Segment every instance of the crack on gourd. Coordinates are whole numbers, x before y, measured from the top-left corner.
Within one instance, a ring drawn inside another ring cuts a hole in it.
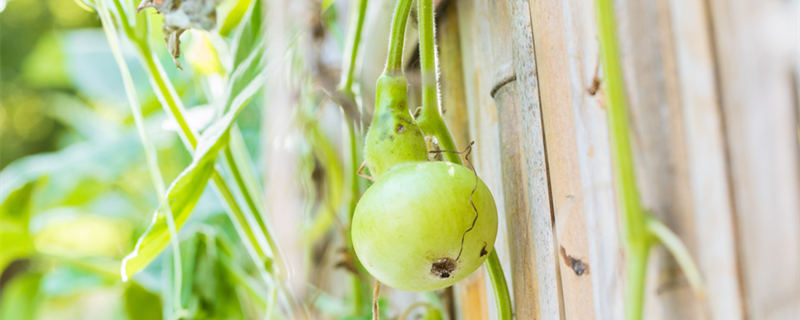
[[[464,154],[464,158],[467,163],[472,171],[475,178],[474,186],[470,193],[469,202],[475,213],[475,216],[472,222],[470,227],[465,230],[462,234],[460,245],[459,252],[455,260],[458,261],[463,253],[464,245],[466,234],[474,229],[478,219],[479,213],[473,199],[474,195],[477,190],[479,179],[476,171],[469,158],[472,148],[476,141],[471,141],[464,151],[442,150],[434,150],[429,152],[434,153],[440,153],[447,152],[454,153],[459,155]]]
[[[441,279],[445,279],[450,277],[455,270],[457,265],[455,260],[450,258],[446,257],[445,258],[441,258],[433,262],[431,266],[431,274]]]

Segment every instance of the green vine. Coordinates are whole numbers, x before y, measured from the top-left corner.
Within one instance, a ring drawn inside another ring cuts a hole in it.
[[[641,319],[643,314],[644,296],[647,263],[650,249],[657,241],[663,243],[676,259],[694,288],[698,291],[702,291],[702,283],[699,273],[686,249],[677,236],[665,226],[650,215],[642,206],[634,172],[632,151],[630,142],[625,87],[621,65],[617,39],[612,0],[596,0],[597,19],[601,58],[605,73],[604,83],[613,168],[617,199],[621,217],[621,230],[627,262],[626,283],[626,319],[631,320]]]

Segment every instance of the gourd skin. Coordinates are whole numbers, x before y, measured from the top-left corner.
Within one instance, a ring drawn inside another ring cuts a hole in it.
[[[383,175],[366,191],[357,205],[352,224],[352,238],[355,251],[365,268],[380,281],[394,288],[410,291],[430,291],[450,286],[473,272],[481,265],[493,248],[497,230],[497,214],[494,200],[487,186],[479,179],[472,199],[478,211],[478,216],[473,229],[469,231],[476,214],[470,203],[470,197],[476,182],[474,173],[465,167],[454,163],[438,162],[414,162],[397,165]],[[452,270],[435,272],[434,264],[447,259],[455,264]],[[463,249],[459,258],[462,236],[464,236]]]
[[[378,79],[377,88],[376,107],[374,117],[370,127],[367,132],[365,144],[365,156],[367,165],[373,177],[380,177],[383,173],[394,165],[399,163],[413,161],[427,161],[427,151],[422,132],[413,119],[407,107],[407,85],[405,77],[385,74]]]

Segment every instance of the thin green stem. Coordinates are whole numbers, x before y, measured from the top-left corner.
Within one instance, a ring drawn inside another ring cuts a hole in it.
[[[617,40],[612,0],[596,0],[597,18],[601,57],[605,74],[604,81],[611,150],[613,175],[615,180],[617,200],[621,216],[621,228],[627,260],[626,305],[626,318],[630,320],[641,319],[643,307],[646,268],[650,245],[650,240],[644,225],[647,214],[642,207],[634,173],[632,152],[630,144],[625,90]]]
[[[438,97],[437,73],[435,41],[435,25],[433,0],[418,0],[419,41],[422,96],[422,109],[418,123],[424,133],[435,137],[441,149],[454,152],[447,152],[443,155],[449,162],[460,163],[458,151],[451,134],[443,120]]]
[[[686,276],[689,283],[695,292],[704,295],[704,287],[701,275],[697,267],[692,259],[686,246],[681,242],[680,238],[665,225],[656,219],[651,218],[647,220],[646,227],[650,234],[667,248],[672,255],[676,260],[681,269]]]
[[[348,47],[345,52],[347,58],[345,61],[345,67],[342,69],[347,71],[342,73],[342,77],[339,86],[342,91],[352,94],[352,88],[358,52],[361,37],[366,14],[367,0],[358,0],[357,6],[358,10],[355,13],[355,23],[351,24],[348,36]]]
[[[405,31],[413,0],[398,0],[394,12],[392,21],[387,60],[384,73],[396,75],[402,74],[403,65],[402,65],[404,45],[405,35]]]
[[[626,319],[631,320],[641,319],[643,313],[645,280],[648,258],[650,247],[650,243],[636,243],[626,246],[626,255],[627,259],[626,270],[626,284],[625,297]]]
[[[511,300],[509,290],[506,283],[506,279],[498,256],[495,250],[492,250],[485,263],[486,268],[493,286],[495,299],[498,315],[498,319],[503,320],[509,320],[513,318]]]
[[[345,54],[346,58],[343,63],[343,71],[339,86],[339,90],[349,101],[354,107],[356,103],[355,95],[353,91],[354,73],[358,58],[358,54],[367,7],[367,0],[359,0],[357,4],[357,11],[354,9],[354,24],[352,21],[349,29],[347,47]],[[350,162],[349,175],[350,190],[348,212],[348,223],[351,221],[360,195],[360,191],[357,171],[359,166],[357,148],[357,137],[355,127],[355,122],[359,119],[349,119],[345,113],[345,119],[347,127],[349,143]],[[360,316],[361,306],[366,299],[366,293],[363,289],[362,284],[361,273],[358,272],[351,274],[352,300],[353,315]],[[346,241],[348,253],[353,257],[358,270],[362,269],[352,245],[352,241],[348,231]]]
[[[438,100],[438,89],[436,75],[436,56],[434,33],[434,9],[432,0],[418,0],[418,16],[420,37],[420,64],[422,76],[423,98],[423,108],[419,124],[425,134],[435,136],[442,150],[457,151],[455,144],[441,113]],[[487,271],[492,282],[499,319],[503,320],[512,319],[512,309],[510,295],[504,273],[497,252],[493,250],[485,262]],[[446,152],[445,154],[449,162],[463,164],[459,154],[452,152]]]
[[[678,237],[665,226],[653,218],[643,209],[636,183],[629,132],[625,87],[618,46],[613,5],[613,0],[596,0],[597,19],[601,59],[605,74],[604,83],[611,149],[612,165],[616,188],[617,200],[621,217],[621,230],[628,263],[627,267],[626,302],[626,318],[630,320],[641,319],[643,310],[646,269],[649,252],[654,239],[661,240],[673,254],[683,269],[693,286],[700,287],[700,276],[686,249]]]
[[[102,23],[105,34],[122,78],[127,99],[133,115],[136,128],[143,147],[150,177],[158,196],[160,206],[165,214],[170,236],[170,243],[173,250],[173,269],[174,275],[173,290],[175,294],[173,307],[179,311],[183,309],[181,302],[182,272],[180,249],[177,236],[177,230],[171,208],[168,202],[166,189],[158,163],[157,154],[154,146],[150,141],[146,132],[143,116],[129,69],[120,49],[119,40],[115,28],[105,4],[105,0],[100,0],[96,2],[98,10],[97,11]]]
[[[598,23],[602,61],[605,74],[604,81],[607,100],[607,115],[609,125],[614,177],[618,189],[617,196],[618,203],[622,212],[625,236],[629,239],[645,239],[644,223],[646,214],[642,208],[633,167],[633,159],[629,137],[629,131],[625,89],[619,55],[619,51],[615,33],[616,28],[614,18],[612,0],[597,0]]]

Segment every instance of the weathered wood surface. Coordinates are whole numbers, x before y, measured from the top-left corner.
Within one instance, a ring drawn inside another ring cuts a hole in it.
[[[658,10],[668,14],[668,18],[660,18],[662,31],[669,35],[664,41],[668,59],[664,59],[670,113],[674,112],[683,129],[683,161],[687,162],[684,184],[689,190],[690,205],[686,209],[691,215],[682,217],[686,221],[694,224],[693,237],[683,239],[693,239],[693,243],[688,243],[694,250],[699,267],[706,285],[707,299],[701,318],[728,319],[739,319],[743,317],[743,303],[741,299],[741,286],[738,280],[737,258],[733,211],[731,204],[723,130],[718,95],[718,89],[714,75],[715,71],[710,23],[707,19],[708,13],[702,2],[690,0],[672,0],[659,3]]]
[[[583,97],[588,96],[587,83],[580,75],[580,60],[570,58],[582,53],[568,47],[576,45],[574,25],[569,23],[572,19],[569,4],[564,2],[542,1],[532,1],[530,6],[525,5],[525,1],[513,1],[514,16],[531,22],[540,100],[554,216],[554,225],[557,241],[556,245],[562,289],[564,317],[571,319],[594,319],[595,315],[593,288],[587,229],[587,219],[584,209],[584,198],[580,168],[581,157],[588,156],[579,152],[577,139],[575,106],[584,102]],[[528,41],[523,38],[515,41]]]
[[[684,127],[677,85],[679,81],[673,71],[675,63],[671,34],[668,28],[664,28],[664,21],[669,19],[669,13],[661,9],[655,1],[631,1],[617,2],[617,16],[622,59],[630,109],[632,141],[639,188],[644,207],[678,234],[690,250],[693,257],[698,257],[696,232],[692,217],[692,202],[687,158]],[[649,260],[647,285],[645,295],[645,314],[649,317],[659,319],[698,319],[703,314],[704,304],[695,298],[676,263],[663,247],[655,246]],[[710,234],[714,234],[716,230],[706,230]]]
[[[798,93],[796,68],[798,61],[800,37],[800,14],[798,1],[710,0],[709,5],[713,35],[719,88],[730,168],[730,180],[735,210],[736,226],[746,314],[751,319],[796,319],[800,313],[800,167],[800,151],[798,147]]]
[[[520,229],[520,235],[532,234],[532,243],[518,250],[534,250],[534,261],[537,283],[538,309],[536,313],[538,319],[559,319],[563,317],[564,308],[562,297],[559,269],[558,251],[554,231],[553,192],[549,184],[548,160],[546,156],[542,113],[536,60],[534,54],[534,46],[531,19],[528,15],[530,3],[524,0],[511,0],[499,12],[508,11],[510,27],[513,69],[516,76],[517,94],[519,113],[522,128],[519,143],[524,161],[523,169],[526,174],[524,183],[527,187],[525,195],[530,207],[528,212],[509,212],[510,215],[529,214],[531,223],[530,229]],[[529,303],[520,300],[516,306],[522,306]]]

